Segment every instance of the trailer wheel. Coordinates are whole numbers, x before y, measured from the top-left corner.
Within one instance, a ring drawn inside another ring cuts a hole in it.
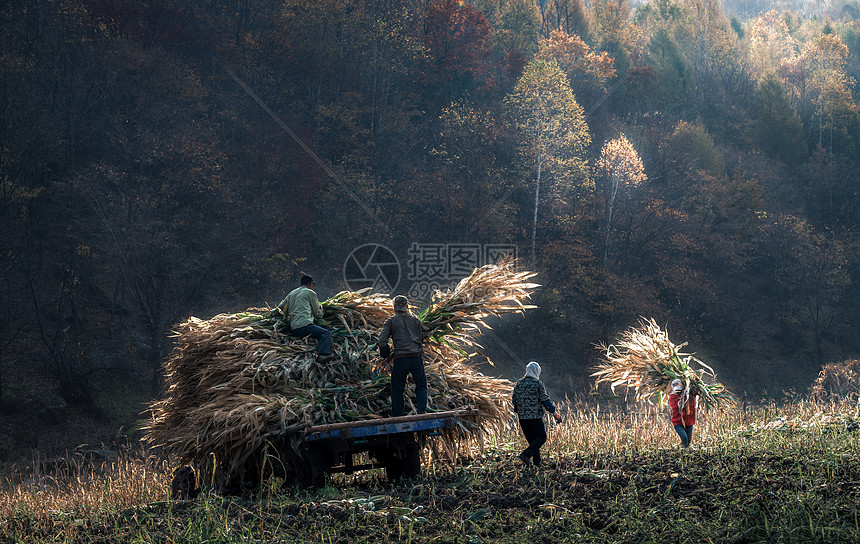
[[[401,479],[403,476],[403,461],[392,454],[388,454],[385,459],[384,463],[386,476],[391,482]]]
[[[306,451],[304,458],[291,451],[286,455],[287,459],[287,463],[288,473],[285,477],[284,485],[297,484],[300,488],[321,487],[325,485],[325,475],[329,472],[330,468],[328,458],[320,452],[313,448]]]
[[[419,476],[421,472],[420,461],[420,448],[417,442],[413,439],[407,439],[397,444],[389,451],[385,452],[384,461],[387,478],[391,481],[395,481],[404,477],[409,478]]]
[[[325,480],[326,468],[318,460],[311,459],[302,462],[302,466],[298,470],[298,482],[300,487],[321,487],[325,485]]]
[[[193,500],[198,496],[199,490],[196,483],[196,479],[194,471],[192,467],[186,465],[175,470],[173,476],[171,484],[171,499],[176,500]]]
[[[403,465],[403,476],[409,478],[420,476],[421,472],[420,447],[417,442],[413,440],[405,444],[405,455],[402,461]]]

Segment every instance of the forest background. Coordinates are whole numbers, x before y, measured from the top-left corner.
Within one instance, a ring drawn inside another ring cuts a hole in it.
[[[4,0],[0,7],[0,461],[34,449],[45,452],[108,439],[121,424],[129,428],[147,402],[161,394],[160,365],[171,349],[169,330],[180,320],[276,304],[305,272],[314,275],[321,300],[355,284],[354,259],[367,261],[366,248],[384,248],[397,260],[397,283],[388,287],[426,305],[428,288],[456,281],[453,249],[514,247],[524,267],[539,271],[538,309],[498,324],[484,346],[496,367],[481,363],[486,373],[516,379],[529,359],[539,360],[554,395],[588,394],[599,343],[651,316],[716,369],[721,380],[747,400],[780,397],[785,390],[805,392],[823,365],[860,354],[860,116],[855,82],[860,71],[860,3],[853,1],[663,0],[632,4],[624,0],[285,0]],[[434,253],[445,270],[422,284]],[[393,281],[391,269],[370,267],[368,274]]]

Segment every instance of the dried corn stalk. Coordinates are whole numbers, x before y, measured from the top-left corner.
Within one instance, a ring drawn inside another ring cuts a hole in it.
[[[829,363],[825,364],[810,389],[810,393],[818,399],[833,398],[855,398],[860,397],[860,358],[836,363]]]
[[[686,384],[681,401],[686,402],[693,394],[698,395],[700,404],[706,409],[712,407],[735,402],[735,396],[720,383],[713,381],[715,374],[712,368],[692,355],[680,351],[686,344],[675,345],[668,339],[668,334],[659,327],[654,319],[641,319],[639,328],[632,328],[622,333],[618,342],[598,347],[604,352],[605,359],[591,376],[597,377],[596,384],[609,383],[613,393],[619,385],[634,391],[636,402],[649,401],[655,395],[663,402],[663,396],[674,379],[680,379]],[[702,368],[694,369],[691,364],[696,364]],[[704,381],[707,376],[711,383]]]

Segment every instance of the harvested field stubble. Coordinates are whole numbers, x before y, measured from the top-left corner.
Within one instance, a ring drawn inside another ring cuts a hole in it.
[[[31,481],[11,494],[7,486],[1,512],[0,541],[47,542],[284,542],[503,542],[787,542],[858,542],[858,504],[860,497],[860,436],[845,426],[774,428],[766,424],[777,419],[824,419],[818,414],[841,413],[857,418],[856,407],[850,404],[826,404],[803,400],[784,405],[709,413],[697,424],[693,450],[679,451],[665,412],[652,408],[638,412],[608,412],[607,408],[561,406],[567,419],[551,429],[544,470],[524,469],[515,457],[523,443],[512,430],[490,438],[497,444],[458,468],[442,463],[428,467],[423,477],[392,486],[377,471],[331,478],[329,486],[308,492],[271,485],[252,498],[226,499],[207,493],[195,501],[168,501],[167,478],[156,480],[134,505],[111,494],[112,487],[131,488],[124,480],[142,478],[143,470],[103,473],[100,486],[86,487],[88,500],[71,499],[75,475],[70,474],[69,486],[41,491]],[[168,467],[148,466],[165,474]]]

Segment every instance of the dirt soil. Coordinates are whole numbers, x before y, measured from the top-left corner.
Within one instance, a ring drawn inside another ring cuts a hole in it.
[[[575,455],[546,459],[543,469],[527,468],[509,452],[495,452],[478,464],[435,475],[432,467],[424,477],[392,484],[372,470],[355,476],[335,476],[326,487],[310,490],[267,488],[250,497],[228,498],[205,494],[195,500],[157,503],[131,509],[113,517],[17,528],[16,533],[43,540],[61,539],[67,542],[131,542],[141,538],[188,542],[222,535],[219,541],[326,542],[431,542],[435,543],[608,542],[851,542],[860,537],[856,522],[860,485],[860,460],[854,458],[815,459],[790,451],[759,456],[732,455],[708,450],[655,449],[641,454]],[[4,530],[8,536],[23,519],[8,520]]]

